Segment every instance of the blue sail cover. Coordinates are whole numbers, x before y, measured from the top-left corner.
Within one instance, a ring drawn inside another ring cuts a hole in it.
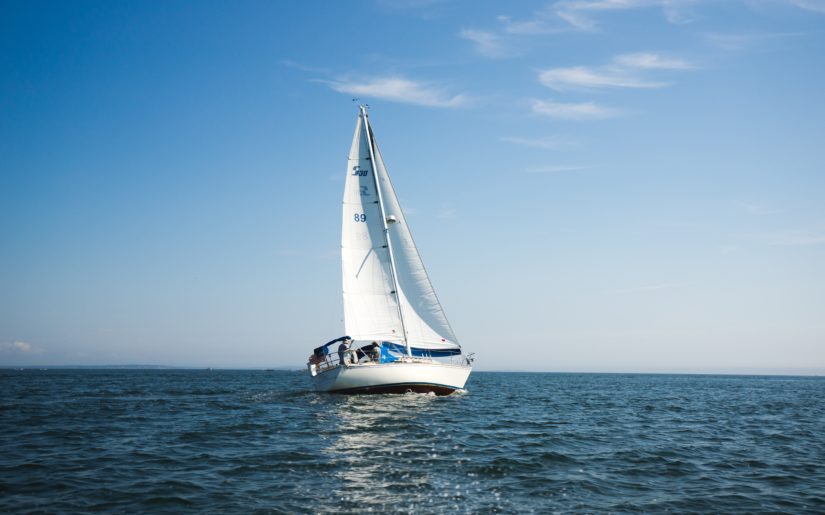
[[[406,355],[406,349],[404,345],[385,341],[381,343],[381,363],[398,360],[398,357]],[[447,357],[461,354],[461,348],[443,349],[427,349],[412,347],[411,352],[414,357]],[[388,360],[384,362],[385,354]]]
[[[389,363],[397,360],[401,357],[406,355],[406,347],[401,344],[384,341],[380,345],[380,363]],[[443,349],[428,349],[412,347],[411,352],[413,357],[426,357],[433,358],[453,356],[461,354],[461,348]],[[350,340],[350,336],[344,336],[330,341],[319,347],[314,349],[314,355],[319,358],[323,358],[330,353],[329,346],[345,340]]]

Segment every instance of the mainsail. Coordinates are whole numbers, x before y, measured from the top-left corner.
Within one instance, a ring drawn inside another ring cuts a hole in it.
[[[404,343],[420,349],[457,349],[459,345],[427,275],[369,125],[366,110],[361,108],[349,156],[343,204],[342,247],[342,259],[345,332],[357,340],[378,340]]]

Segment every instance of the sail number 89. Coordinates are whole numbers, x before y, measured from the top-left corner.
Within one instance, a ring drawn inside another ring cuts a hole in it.
[[[365,222],[366,220],[366,214],[356,214],[358,213],[354,214],[354,221],[357,222]]]

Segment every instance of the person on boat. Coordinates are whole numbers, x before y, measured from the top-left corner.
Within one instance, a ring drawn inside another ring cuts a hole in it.
[[[339,363],[342,364],[349,364],[345,362],[345,357],[353,340],[347,339],[342,341],[338,348]]]
[[[358,363],[368,354],[366,353],[367,347],[365,346],[358,349],[353,349],[351,352],[351,358],[353,363]]]
[[[375,341],[373,341],[370,348],[369,353],[370,356],[373,361],[378,362],[380,361],[380,345]]]

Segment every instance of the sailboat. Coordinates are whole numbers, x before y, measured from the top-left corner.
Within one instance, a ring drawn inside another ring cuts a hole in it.
[[[319,391],[353,394],[405,393],[409,392],[447,395],[463,389],[472,369],[472,355],[465,355],[448,321],[431,283],[411,234],[371,128],[366,105],[360,107],[348,160],[344,193],[341,249],[342,258],[344,321],[346,334],[314,349],[308,360],[307,367],[315,389]]]

